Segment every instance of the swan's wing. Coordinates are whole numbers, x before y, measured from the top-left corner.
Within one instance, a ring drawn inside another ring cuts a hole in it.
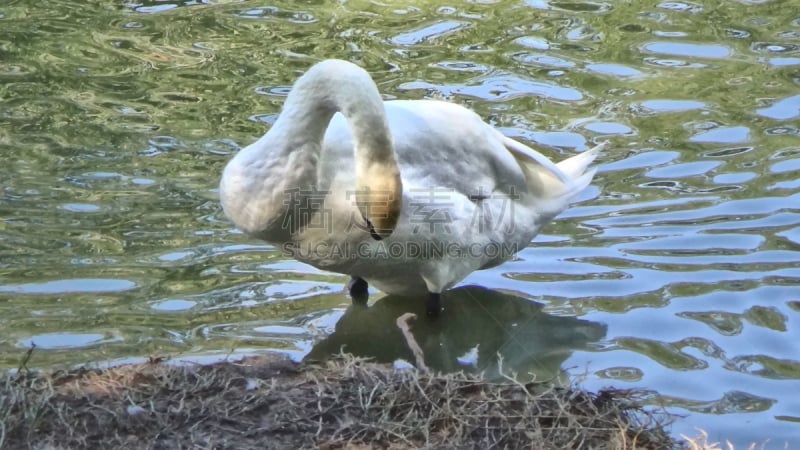
[[[421,186],[436,187],[447,187],[467,196],[491,193],[497,191],[508,191],[509,186],[523,187],[525,180],[525,175],[520,165],[506,148],[502,136],[473,112],[456,104],[438,101],[394,101],[386,103],[387,114],[403,177]]]
[[[529,147],[505,136],[482,120],[477,114],[459,105],[440,101],[386,101],[385,106],[393,141],[404,182],[419,188],[445,187],[466,196],[489,194],[498,191],[508,192],[510,186],[525,187],[536,196],[544,199],[555,198],[568,198],[584,189],[591,181],[594,171],[586,169],[601,150],[599,146],[556,164]],[[325,137],[325,149],[322,153],[320,176],[321,181],[330,176],[351,177],[353,169],[353,145],[350,131],[343,117],[338,113],[332,120]]]

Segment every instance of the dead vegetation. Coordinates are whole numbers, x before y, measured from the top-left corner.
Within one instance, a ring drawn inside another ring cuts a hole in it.
[[[81,369],[34,375],[23,372],[0,379],[0,447],[11,449],[122,448],[175,449],[180,448],[253,449],[336,448],[425,448],[664,449],[678,446],[651,417],[627,406],[627,394],[611,391],[594,395],[580,390],[509,383],[491,383],[463,374],[437,375],[415,370],[400,371],[346,356],[318,365],[298,365],[282,357],[273,355],[210,365],[174,365],[157,361],[102,370]]]

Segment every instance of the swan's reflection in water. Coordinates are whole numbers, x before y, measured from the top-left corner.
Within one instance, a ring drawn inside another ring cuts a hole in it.
[[[523,381],[533,375],[539,380],[553,379],[561,373],[560,366],[574,350],[582,349],[606,336],[606,325],[570,317],[554,316],[543,311],[541,304],[510,294],[475,286],[466,286],[448,291],[442,298],[443,314],[437,319],[431,320],[425,316],[425,301],[387,295],[372,306],[352,305],[339,320],[332,334],[314,346],[305,359],[320,360],[341,351],[387,363],[400,358],[413,363],[414,359],[395,320],[406,312],[416,313],[418,318],[410,329],[424,353],[426,364],[432,369],[445,372],[463,370],[469,372],[483,372],[489,380],[499,377],[498,354],[502,359],[502,372],[507,373],[515,372]],[[474,351],[477,347],[477,359]]]

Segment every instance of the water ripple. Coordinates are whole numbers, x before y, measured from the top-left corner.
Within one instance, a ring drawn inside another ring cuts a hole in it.
[[[133,281],[116,279],[99,279],[86,278],[82,279],[58,280],[38,283],[33,283],[4,285],[0,285],[0,293],[13,293],[23,295],[43,295],[62,294],[85,293],[98,293],[121,292],[128,291],[136,288],[138,286]]]
[[[800,117],[800,95],[796,95],[778,101],[768,108],[763,108],[756,110],[757,114],[776,120],[785,120],[794,119]]]
[[[404,83],[398,88],[402,91],[415,91],[419,90],[436,92],[447,97],[458,95],[477,98],[485,101],[502,102],[516,99],[522,97],[536,96],[559,101],[572,102],[584,100],[584,96],[579,90],[549,83],[530,80],[508,74],[495,73],[490,77],[475,80],[477,84],[463,85],[438,85],[426,82],[412,82]]]
[[[653,53],[674,56],[680,56],[692,58],[698,58],[717,59],[730,57],[733,53],[732,49],[724,45],[675,42],[658,41],[645,44],[641,48],[643,52]]]
[[[458,21],[441,21],[410,31],[399,34],[389,39],[393,44],[407,46],[435,40],[463,29],[469,27],[471,23]]]

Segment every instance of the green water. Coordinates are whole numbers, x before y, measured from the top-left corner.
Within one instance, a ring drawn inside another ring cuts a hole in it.
[[[30,366],[49,367],[131,361],[153,355],[205,360],[274,349],[299,359],[347,349],[385,361],[411,358],[392,322],[399,314],[422,306],[387,297],[367,309],[350,309],[343,278],[285,259],[270,246],[244,238],[221,214],[216,191],[220,171],[230,156],[268,130],[293,80],[314,62],[331,56],[351,60],[370,70],[386,98],[446,98],[467,105],[504,132],[559,160],[606,138],[613,143],[593,187],[513,261],[472,276],[445,299],[448,317],[439,324],[418,323],[414,331],[432,366],[445,370],[500,370],[495,354],[503,355],[503,369],[548,379],[565,372],[580,376],[590,390],[608,386],[644,389],[646,402],[683,415],[672,432],[696,435],[695,426],[740,445],[771,438],[766,448],[800,447],[800,179],[800,8],[792,1],[608,2],[526,1],[420,2],[186,2],[24,1],[0,3],[0,364],[14,369],[31,343],[37,344]]]

